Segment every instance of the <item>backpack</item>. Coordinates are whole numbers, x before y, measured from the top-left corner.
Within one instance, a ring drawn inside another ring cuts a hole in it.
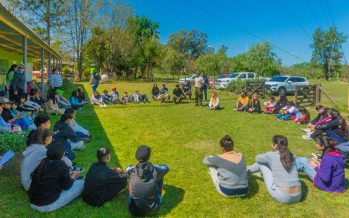
[[[94,79],[98,81],[100,81],[101,80],[101,76],[97,73],[94,73]]]

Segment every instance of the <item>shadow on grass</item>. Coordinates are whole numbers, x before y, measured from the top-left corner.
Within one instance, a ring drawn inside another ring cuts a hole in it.
[[[178,188],[178,187],[171,185],[167,185],[165,184],[163,188],[165,193],[165,194],[163,197],[162,203],[159,216],[163,216],[171,212],[172,208],[173,209],[183,200],[185,192],[182,188]]]
[[[259,186],[257,182],[257,180],[255,176],[251,176],[248,180],[249,184],[249,190],[246,196],[242,197],[242,199],[249,199],[253,198],[257,193],[258,195],[259,190]]]

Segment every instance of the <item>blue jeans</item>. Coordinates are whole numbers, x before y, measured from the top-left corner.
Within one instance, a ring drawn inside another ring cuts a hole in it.
[[[344,142],[346,143],[342,143],[336,146],[337,149],[342,153],[345,158],[348,158],[349,152],[349,142]]]
[[[296,165],[297,169],[297,171],[302,171],[307,174],[308,177],[313,181],[316,174],[316,173],[315,169],[311,166],[308,159],[304,157],[296,157],[295,160]]]
[[[99,83],[93,83],[92,86],[92,90],[93,92],[96,91],[96,90],[99,85]]]
[[[281,188],[277,186],[274,180],[273,173],[269,167],[267,166],[256,163],[252,165],[247,167],[247,169],[253,173],[257,172],[261,172],[267,189],[272,198],[275,200],[285,204],[299,202],[302,196],[302,192],[300,192],[296,194],[290,194],[286,192],[284,192]]]
[[[283,114],[279,112],[276,116],[277,119],[288,120],[290,119],[293,114],[289,114],[283,115]]]
[[[64,206],[76,198],[82,193],[84,186],[84,180],[75,180],[71,188],[67,190],[63,190],[60,195],[58,199],[54,202],[48,205],[44,206],[37,206],[33,204],[30,204],[30,207],[33,209],[43,213],[51,212],[56,210]]]
[[[71,160],[71,161],[75,159],[76,157],[76,155],[74,151],[72,151],[71,146],[68,142],[66,142],[65,147],[65,152],[66,150],[65,156]]]
[[[346,141],[345,139],[338,136],[331,130],[327,130],[325,131],[328,135],[329,136],[335,140],[340,143],[345,143]]]

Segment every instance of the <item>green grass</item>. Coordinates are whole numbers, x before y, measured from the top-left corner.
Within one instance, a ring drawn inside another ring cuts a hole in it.
[[[78,122],[90,129],[93,136],[92,142],[87,145],[86,149],[78,153],[76,162],[87,170],[91,163],[95,161],[95,151],[101,146],[107,146],[114,150],[110,166],[119,166],[124,168],[128,165],[137,163],[133,155],[138,145],[145,144],[151,146],[153,150],[151,161],[160,164],[168,164],[170,168],[169,174],[165,177],[164,196],[162,207],[159,216],[166,217],[313,217],[347,217],[349,213],[349,192],[338,195],[323,192],[313,187],[308,179],[302,174],[301,179],[303,186],[304,195],[300,203],[288,205],[284,205],[273,200],[269,195],[262,181],[253,176],[250,180],[250,190],[248,196],[243,198],[229,199],[223,198],[217,193],[207,172],[207,167],[202,164],[202,159],[207,155],[219,153],[219,139],[226,134],[230,134],[235,141],[235,150],[242,152],[245,156],[247,164],[252,164],[256,155],[270,150],[271,138],[274,134],[282,134],[288,137],[290,144],[290,148],[297,156],[308,156],[315,151],[315,144],[301,139],[302,131],[300,126],[290,122],[276,121],[273,116],[258,114],[237,113],[231,109],[236,97],[224,92],[220,93],[224,109],[220,111],[210,111],[206,108],[194,107],[193,102],[177,105],[171,103],[129,104],[125,106],[119,105],[103,108],[89,106],[85,110],[77,111]],[[62,209],[49,214],[40,214],[30,209],[27,194],[22,190],[17,171],[9,172],[4,169],[0,177],[0,217],[126,217],[130,216],[127,209],[127,193],[122,194],[100,208],[93,208],[84,203],[81,199],[77,199]],[[131,83],[121,82],[116,85],[120,92],[127,91],[132,93],[137,89],[150,95],[151,83]],[[109,89],[116,84],[104,84],[100,86],[99,90]],[[86,83],[83,85],[90,95],[90,86]],[[168,84],[171,89],[174,84]]]

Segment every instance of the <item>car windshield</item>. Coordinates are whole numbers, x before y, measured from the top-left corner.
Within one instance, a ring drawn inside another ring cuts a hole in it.
[[[270,80],[268,81],[275,82],[283,82],[289,77],[274,77]]]
[[[228,78],[235,78],[240,75],[237,73],[235,73],[230,75],[229,74]]]

